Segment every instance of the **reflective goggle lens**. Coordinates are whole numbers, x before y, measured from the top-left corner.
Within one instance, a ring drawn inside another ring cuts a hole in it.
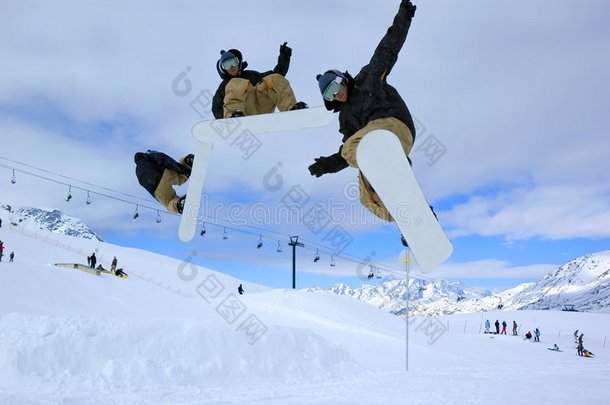
[[[341,89],[342,77],[338,77],[330,83],[328,85],[324,91],[323,94],[323,98],[326,100],[331,102],[335,100],[336,95],[338,94]]]
[[[222,63],[221,65],[224,70],[229,70],[235,67],[238,67],[239,65],[239,61],[237,57],[232,57],[234,58],[231,58]]]

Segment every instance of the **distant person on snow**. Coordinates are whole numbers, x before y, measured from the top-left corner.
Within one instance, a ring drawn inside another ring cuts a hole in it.
[[[11,252],[9,256],[9,262],[13,262],[14,260],[14,252]]]
[[[575,342],[573,343],[577,343],[578,341],[578,334],[579,330],[577,329],[574,333],[574,338]]]
[[[120,269],[116,269],[115,274],[116,276],[121,277],[128,277],[127,273],[124,272],[122,268],[118,268]]]
[[[494,333],[499,334],[500,332],[499,326],[500,326],[499,320],[496,320],[494,325],[495,325],[496,332]]]
[[[502,323],[502,329],[501,334],[506,334],[507,332],[506,330],[507,324],[504,320]]]
[[[241,295],[243,295],[244,291],[242,284],[241,283],[238,287],[238,293]]]
[[[114,273],[116,270],[116,266],[117,268],[118,261],[115,255],[111,263],[111,267],[110,271]]]
[[[214,117],[218,119],[270,113],[274,112],[276,108],[280,111],[296,110],[308,107],[306,103],[297,101],[289,82],[285,77],[288,72],[292,50],[285,41],[280,47],[277,65],[274,69],[263,73],[252,70],[246,70],[248,63],[243,60],[242,53],[236,49],[220,52],[220,58],[216,63],[217,70],[222,80],[212,100],[212,110]]]
[[[350,166],[357,169],[358,165],[356,151],[361,140],[370,132],[380,129],[388,130],[396,135],[400,141],[404,153],[407,157],[412,148],[416,133],[412,117],[406,104],[396,89],[386,81],[397,60],[399,53],[406,39],[417,7],[408,0],[403,0],[391,25],[375,50],[368,64],[364,66],[356,76],[352,77],[347,71],[329,70],[316,76],[321,94],[327,109],[339,114],[339,132],[343,135],[341,148],[337,152],[329,156],[319,156],[308,168],[311,175],[319,177],[325,174],[338,172]],[[361,204],[378,217],[389,222],[393,222],[392,216],[366,178],[359,172],[359,191]],[[406,241],[401,237],[402,242],[406,247]]]
[[[490,333],[490,330],[489,330],[491,326],[490,323],[489,319],[487,319],[485,323],[485,332],[486,334]]]
[[[535,335],[534,340],[536,342],[540,342],[539,337],[540,339],[540,332],[538,328],[536,328],[534,332],[534,337]]]
[[[578,338],[578,343],[582,345],[583,343],[583,339],[584,335],[582,332]]]
[[[94,269],[97,261],[95,254],[95,252],[94,251],[88,259],[89,259],[90,267]]]
[[[4,247],[3,243],[4,242],[0,240],[0,262],[1,262],[3,254]]]
[[[515,337],[516,336],[518,335],[518,326],[516,322],[514,321],[513,322],[512,332]]]
[[[582,356],[583,354],[584,347],[582,343],[578,343],[577,348],[577,352],[578,356]]]
[[[530,340],[532,338],[532,334],[531,331],[528,331],[525,335],[524,339]]]
[[[171,212],[182,214],[184,203],[186,196],[178,197],[173,187],[175,185],[183,185],[189,178],[194,160],[194,155],[190,154],[184,157],[178,163],[173,159],[164,153],[149,150],[147,153],[139,152],[134,155],[134,159],[136,166],[136,174],[140,185],[146,189],[151,195]]]

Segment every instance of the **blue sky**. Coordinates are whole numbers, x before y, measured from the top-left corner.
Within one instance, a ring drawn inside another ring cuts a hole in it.
[[[235,0],[236,14],[212,1],[102,3],[3,1],[0,6],[0,130],[2,141],[0,165],[0,203],[57,208],[86,222],[109,242],[143,248],[186,259],[259,283],[280,287],[291,286],[291,259],[286,237],[298,234],[306,246],[298,250],[298,287],[327,286],[341,280],[357,286],[369,263],[382,269],[383,277],[402,276],[403,252],[395,226],[377,222],[360,206],[354,192],[356,173],[353,169],[315,179],[306,171],[315,156],[334,154],[341,143],[336,126],[260,136],[261,146],[252,156],[230,144],[214,148],[205,196],[207,234],[185,245],[177,239],[177,218],[167,214],[139,187],[134,174],[133,153],[151,148],[161,150],[177,158],[194,150],[191,125],[210,115],[204,104],[220,82],[214,66],[221,49],[239,48],[252,69],[263,71],[275,66],[279,45],[286,41],[294,50],[288,77],[298,98],[313,106],[322,105],[314,75],[334,67],[355,73],[366,64],[397,10],[399,1],[251,2]],[[411,154],[417,178],[455,246],[454,256],[429,276],[497,290],[532,280],[575,257],[610,247],[610,194],[607,109],[610,103],[610,31],[605,20],[610,8],[606,1],[573,2],[544,0],[523,4],[479,0],[464,3],[456,1],[420,2],[408,39],[388,80],[401,92],[418,123],[418,138]],[[317,204],[333,215],[323,229],[313,230],[301,220]],[[282,201],[296,189],[308,197],[301,210],[288,215],[281,210]],[[337,249],[328,233],[339,230],[344,242],[332,268],[329,263]],[[66,203],[67,184],[73,185],[74,200]],[[85,190],[93,192],[93,204],[85,205]],[[12,167],[17,168],[18,182],[10,185]],[[138,221],[132,221],[135,205],[140,204]],[[27,171],[56,181],[48,181],[19,171]],[[223,226],[228,229],[229,240],[222,240]],[[255,249],[261,235],[265,247]],[[313,263],[317,248],[322,260]],[[269,187],[280,178],[282,187]],[[158,207],[163,222],[156,223]],[[278,239],[284,251],[276,252]]]

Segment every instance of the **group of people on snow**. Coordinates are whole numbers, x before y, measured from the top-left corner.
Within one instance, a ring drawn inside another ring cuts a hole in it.
[[[502,329],[500,332],[500,324],[499,320],[496,320],[494,324],[495,328],[495,334],[507,334],[506,327],[507,329],[507,325],[506,321],[501,322]],[[518,327],[517,323],[513,319],[512,328],[512,333],[514,336],[518,335]],[[490,332],[491,324],[488,318],[485,323],[485,331],[484,333],[488,334],[493,332]]]
[[[417,7],[408,0],[402,0],[392,23],[376,48],[369,62],[354,77],[347,71],[332,69],[316,76],[317,83],[326,109],[339,114],[339,131],[342,136],[342,143],[337,152],[316,158],[308,168],[311,175],[316,177],[340,171],[350,166],[358,169],[356,150],[361,140],[370,132],[379,129],[389,130],[398,137],[404,154],[408,157],[416,135],[414,123],[408,107],[396,89],[386,81],[397,61],[399,53],[406,39]],[[216,119],[271,113],[276,110],[287,111],[309,108],[305,102],[298,101],[286,76],[289,69],[292,50],[285,41],[280,47],[277,64],[272,70],[261,72],[247,69],[248,65],[239,49],[222,50],[216,66],[221,82],[212,100],[212,113]],[[162,152],[151,151],[135,153],[136,174],[139,182],[151,195],[171,212],[182,213],[186,196],[179,197],[172,186],[185,184],[191,174],[194,156],[190,154],[177,161]],[[359,177],[360,199],[363,205],[375,215],[387,221],[394,220],[367,179],[360,172]]]
[[[577,329],[574,333],[575,342],[573,342],[577,344],[577,352],[578,356],[585,357],[592,357],[593,353],[584,348],[583,341],[584,334],[582,333],[581,332],[579,336],[579,330]]]
[[[110,272],[120,277],[127,277],[128,275],[124,272],[122,268],[117,268],[118,261],[115,255],[113,258],[109,272]],[[94,252],[89,256],[87,257],[88,263],[90,267],[102,271],[108,271],[99,264],[96,268],[97,260]]]
[[[592,357],[593,353],[585,349],[583,343],[583,333],[579,334],[579,330],[574,331],[574,343],[576,343],[577,355],[585,357]],[[491,324],[488,318],[485,323],[485,334],[506,334],[506,323],[504,320],[501,324],[497,319],[494,324],[495,328],[495,332],[490,332]],[[524,335],[524,340],[530,340],[533,338],[533,342],[540,342],[541,333],[538,327],[532,332],[528,330]],[[513,335],[518,337],[518,326],[515,320],[513,323]],[[560,351],[558,346],[554,343],[554,347],[548,350]],[[502,330],[500,332],[500,324],[502,326]]]

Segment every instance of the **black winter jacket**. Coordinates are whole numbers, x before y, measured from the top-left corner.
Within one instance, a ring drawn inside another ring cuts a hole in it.
[[[242,53],[235,49],[228,50],[240,60],[240,71],[236,78],[243,78],[249,80],[253,86],[257,85],[264,77],[275,73],[284,76],[288,73],[291,53],[290,48],[281,48],[278,58],[278,62],[274,69],[262,73],[252,70],[245,70],[249,64],[245,61],[242,61]],[[220,119],[224,118],[224,113],[223,108],[225,93],[225,88],[227,84],[233,77],[227,74],[221,67],[219,61],[217,63],[217,70],[222,80],[216,92],[213,97],[212,104],[212,111],[215,118]]]
[[[369,63],[353,78],[345,71],[345,75],[348,80],[348,99],[346,103],[325,101],[326,108],[335,112],[339,112],[339,130],[343,135],[343,143],[356,132],[364,127],[372,120],[388,117],[394,117],[405,123],[415,139],[416,132],[412,117],[404,101],[395,88],[388,84],[386,80],[398,58],[398,54],[406,39],[414,13],[414,8],[409,1],[403,0],[391,26],[377,47]],[[341,147],[339,152],[324,158],[325,173],[334,173],[349,166],[341,155]]]
[[[180,174],[190,175],[190,168],[177,162],[172,158],[162,152],[148,151],[147,153],[139,152],[134,155],[134,159],[136,166],[136,175],[141,186],[143,187],[154,197],[156,188],[157,188],[161,180],[164,170],[167,169],[174,171]]]

